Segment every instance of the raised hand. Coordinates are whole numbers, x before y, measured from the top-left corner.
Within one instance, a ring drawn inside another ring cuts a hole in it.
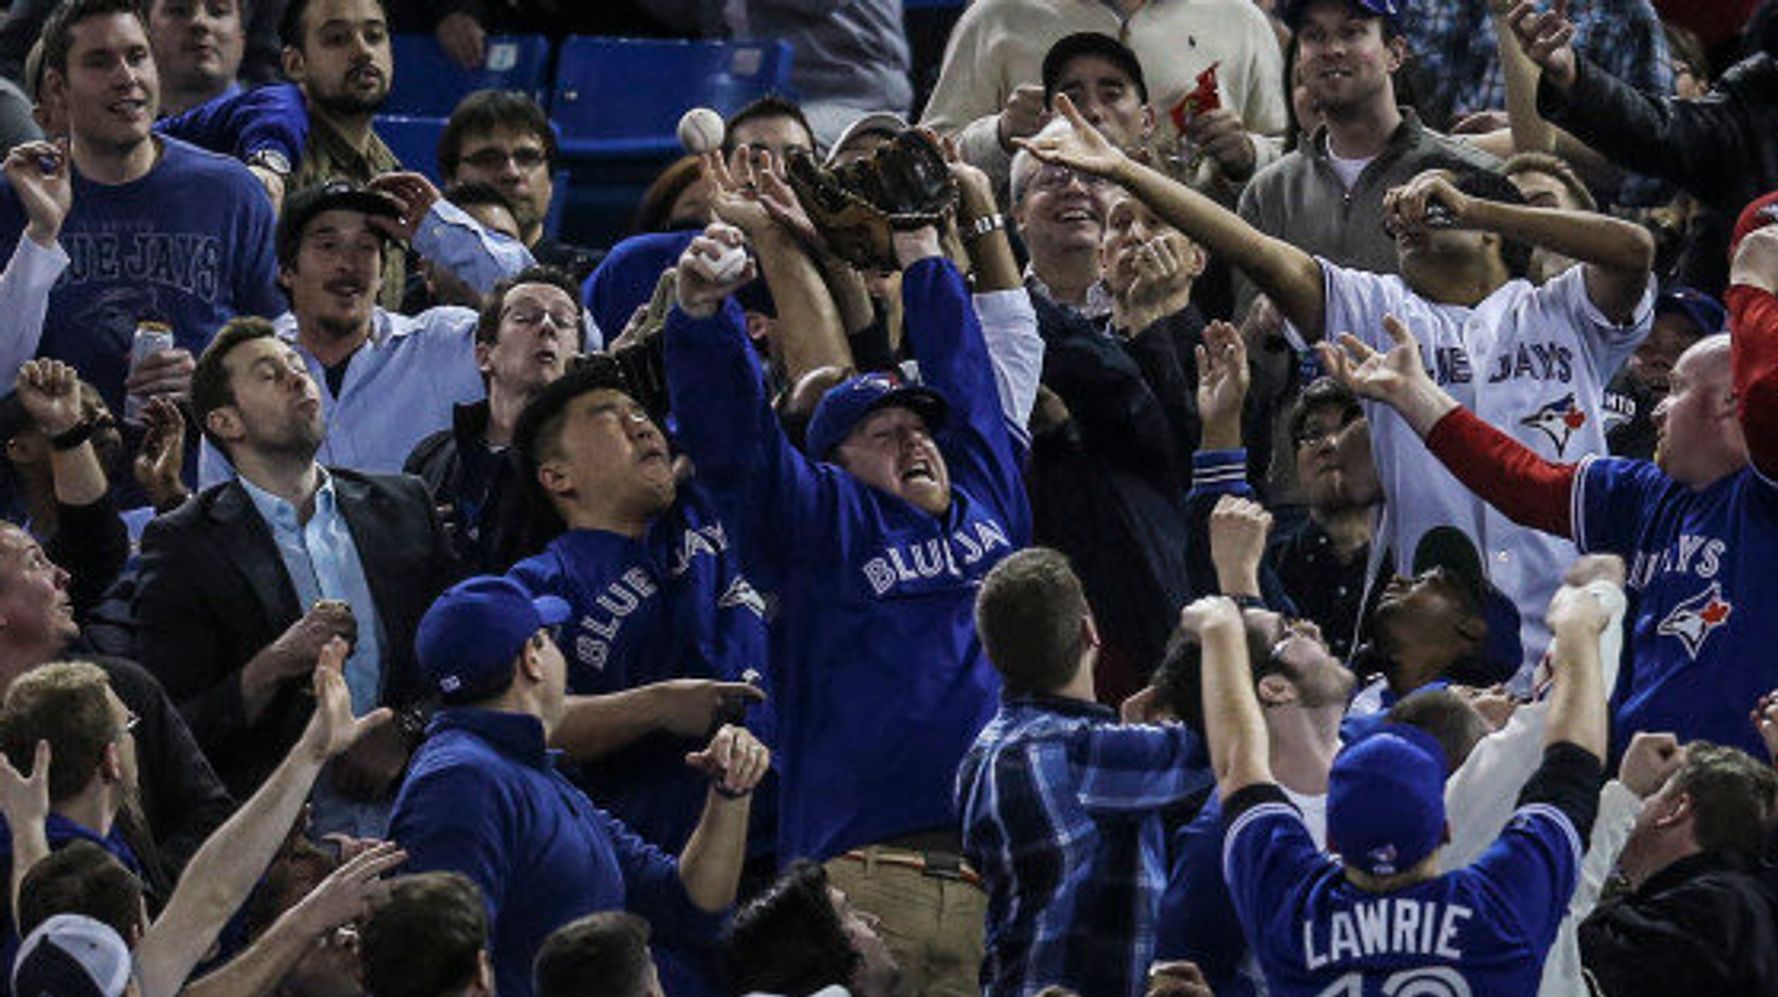
[[[679,308],[693,318],[706,318],[714,314],[724,299],[757,275],[757,262],[749,258],[737,268],[718,269],[718,261],[732,258],[730,252],[744,252],[745,240],[741,229],[720,222],[711,225],[687,247],[677,263],[676,295]]]
[[[713,787],[724,796],[737,797],[750,793],[769,770],[771,758],[769,750],[746,728],[734,725],[724,725],[714,735],[705,750],[686,754],[686,764],[709,777]]]
[[[38,141],[22,143],[11,150],[0,167],[9,185],[18,195],[27,216],[26,236],[46,248],[56,240],[61,226],[72,206],[72,188],[66,139],[56,142]]]
[[[32,767],[28,775],[22,774],[13,766],[9,757],[0,751],[0,811],[16,835],[18,828],[41,827],[50,812],[48,781],[52,753],[49,741],[41,740],[37,743]]]
[[[1188,124],[1185,138],[1205,154],[1215,160],[1224,176],[1233,181],[1243,181],[1252,175],[1256,162],[1256,153],[1253,141],[1240,116],[1232,109],[1222,107],[1194,115]]]
[[[406,862],[408,855],[395,842],[372,842],[368,847],[349,858],[292,907],[292,916],[299,917],[306,937],[318,937],[335,928],[362,918],[367,914],[370,903],[386,886],[380,875]]]
[[[144,398],[161,395],[182,399],[189,397],[191,377],[195,369],[195,361],[189,350],[175,347],[150,354],[132,366],[124,382],[128,393]]]
[[[1357,395],[1396,405],[1417,382],[1431,382],[1423,367],[1418,340],[1397,317],[1390,315],[1384,317],[1384,325],[1395,344],[1385,353],[1376,351],[1349,333],[1341,333],[1338,346],[1324,342],[1317,344],[1318,355],[1331,376]]]
[[[756,241],[772,227],[773,219],[759,195],[759,175],[770,171],[769,151],[760,152],[758,159],[765,160],[756,167],[753,150],[738,146],[726,163],[719,149],[701,154],[701,173],[710,183],[712,191],[712,206],[719,219],[742,230],[750,240]]]
[[[393,715],[389,708],[381,707],[361,717],[353,716],[350,693],[343,674],[343,665],[350,647],[343,638],[333,637],[323,646],[313,668],[312,686],[315,698],[315,709],[298,745],[317,761],[325,761],[342,753],[368,731],[388,721]]]
[[[417,233],[422,221],[433,206],[442,196],[436,187],[423,175],[413,172],[397,172],[377,176],[366,185],[367,189],[384,194],[395,201],[400,211],[399,220],[378,216],[367,216],[367,224],[392,237],[411,242]]]
[[[18,399],[36,427],[47,436],[57,436],[78,426],[83,420],[78,374],[72,366],[53,359],[30,360],[21,366],[16,382],[16,392]]]
[[[1206,633],[1212,630],[1232,627],[1237,629],[1242,626],[1240,611],[1232,599],[1221,595],[1200,597],[1182,609],[1180,616],[1180,626],[1187,633],[1201,640]]]
[[[1209,529],[1212,560],[1225,592],[1252,595],[1257,591],[1241,591],[1257,588],[1257,571],[1266,547],[1266,541],[1272,522],[1272,515],[1258,502],[1226,494],[1219,499],[1210,516]],[[1227,582],[1240,580],[1240,586],[1231,590]]]
[[[1767,748],[1769,756],[1774,762],[1778,762],[1778,690],[1774,690],[1761,696],[1751,716]]]
[[[1428,227],[1428,217],[1433,205],[1438,204],[1458,228],[1469,222],[1473,200],[1454,186],[1444,170],[1428,170],[1385,192],[1382,204],[1385,224],[1390,230]]]
[[[1596,638],[1610,622],[1610,612],[1602,601],[1591,592],[1571,586],[1562,586],[1553,596],[1545,616],[1545,622],[1553,633],[1571,632],[1584,639]]]
[[[1577,74],[1577,58],[1572,45],[1576,32],[1575,24],[1568,18],[1568,0],[1556,0],[1548,13],[1537,13],[1538,0],[1521,0],[1508,15],[1507,21],[1521,48],[1531,60],[1539,66],[1552,84],[1564,90],[1573,85]]]
[[[454,12],[442,17],[435,28],[435,37],[448,56],[462,69],[474,71],[481,68],[485,52],[486,32],[482,25],[472,15],[462,12]]]
[[[762,690],[746,682],[724,682],[706,679],[685,678],[659,682],[648,687],[659,698],[661,713],[661,726],[670,732],[685,737],[701,737],[709,734],[721,710],[731,705],[763,702],[767,696]]]
[[[1007,99],[997,122],[997,137],[1002,148],[1009,152],[1013,151],[1017,142],[1041,130],[1050,118],[1050,114],[1044,107],[1044,87],[1034,84],[1020,84]]]
[[[293,677],[309,673],[330,643],[337,639],[343,641],[348,651],[356,640],[357,626],[350,605],[342,600],[324,600],[317,601],[298,621],[289,626],[274,642],[273,647],[278,653],[280,677]]]
[[[1057,93],[1053,101],[1056,112],[1064,116],[1071,126],[1071,131],[1063,135],[1048,135],[1030,139],[1018,139],[1017,144],[1045,163],[1054,163],[1082,172],[1114,179],[1118,172],[1130,164],[1129,157],[1109,141],[1095,128],[1083,118],[1066,95]]]
[[[1673,733],[1637,732],[1633,737],[1620,763],[1619,781],[1639,797],[1645,799],[1659,791],[1666,781],[1685,761],[1685,751]]]
[[[140,451],[133,464],[134,479],[143,487],[155,508],[162,510],[186,494],[182,478],[186,426],[183,414],[178,405],[165,396],[156,396],[149,399],[142,411],[146,431]]]
[[[1214,321],[1203,332],[1203,342],[1194,348],[1198,377],[1196,397],[1200,418],[1207,426],[1213,422],[1232,423],[1239,433],[1239,420],[1251,377],[1243,338],[1239,330],[1226,321]]]

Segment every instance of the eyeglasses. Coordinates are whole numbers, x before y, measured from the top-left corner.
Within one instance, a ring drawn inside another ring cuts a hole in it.
[[[132,734],[139,724],[142,719],[132,711],[126,711],[126,718],[122,727],[114,739],[120,739],[127,734]]]
[[[1042,167],[1030,182],[1031,189],[1052,193],[1065,189],[1073,182],[1077,181],[1090,192],[1108,185],[1108,181],[1099,176],[1052,164]]]
[[[534,169],[546,162],[547,156],[541,148],[528,146],[523,146],[509,151],[496,147],[489,147],[461,157],[461,162],[466,163],[478,169],[490,171],[503,168],[509,161],[524,171]]]
[[[541,326],[546,320],[559,330],[571,331],[577,328],[579,320],[577,315],[561,311],[554,311],[533,306],[516,305],[502,311],[502,320],[509,319],[520,327],[533,328]]]

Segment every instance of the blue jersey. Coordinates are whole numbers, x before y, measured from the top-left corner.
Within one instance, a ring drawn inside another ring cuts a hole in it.
[[[943,260],[922,260],[902,275],[908,333],[926,382],[950,402],[949,422],[934,436],[950,472],[953,502],[939,518],[865,484],[834,465],[808,459],[787,440],[767,399],[739,307],[731,300],[711,319],[693,320],[675,308],[664,331],[668,382],[682,441],[737,542],[749,578],[780,601],[772,633],[772,692],[778,705],[781,778],[779,855],[827,858],[853,847],[956,824],[951,795],[958,763],[996,710],[1000,684],[977,639],[972,611],[979,581],[998,561],[1030,540],[1030,514],[1020,474],[1021,456],[1002,414],[986,346],[962,277]]]
[[[740,681],[749,668],[764,672],[766,660],[765,602],[740,573],[737,553],[696,484],[682,486],[673,505],[655,518],[645,536],[635,539],[605,530],[569,530],[552,541],[542,553],[518,563],[509,573],[534,593],[560,596],[573,610],[558,639],[568,664],[568,691],[579,694],[607,694],[680,677]],[[705,738],[686,739],[659,730],[587,766],[587,789],[596,801],[648,841],[674,853],[683,847],[701,812],[709,780],[684,764],[685,753],[702,748]],[[770,744],[769,703],[751,708],[748,726]],[[756,799],[754,811],[769,818],[771,811]]]
[[[58,237],[71,262],[50,293],[38,354],[67,362],[98,389],[113,412],[122,412],[124,385],[136,323],[149,318],[170,323],[176,344],[197,356],[224,321],[240,313],[274,317],[287,307],[277,287],[273,238],[274,216],[264,188],[242,164],[171,138],[158,138],[160,158],[145,176],[116,186],[89,181],[76,171],[73,176],[73,205]],[[11,188],[0,183],[0,257],[10,257],[27,221],[20,202]]]
[[[1614,738],[1620,750],[1635,731],[1673,731],[1682,741],[1699,738],[1737,747],[1763,759],[1767,750],[1748,714],[1758,697],[1778,685],[1778,485],[1749,466],[1697,492],[1669,478],[1650,462],[1598,457],[1583,464],[1576,473],[1572,506],[1574,539],[1583,551],[1618,553],[1628,564],[1627,584],[1636,612],[1614,701]]]
[[[1299,814],[1275,787],[1250,787],[1231,809],[1224,847],[1224,873],[1243,928],[1273,997],[1483,997],[1536,994],[1543,965],[1577,881],[1583,850],[1582,838],[1568,814],[1547,802],[1522,804],[1491,848],[1469,866],[1387,894],[1365,892],[1348,881],[1337,859],[1317,849]]]

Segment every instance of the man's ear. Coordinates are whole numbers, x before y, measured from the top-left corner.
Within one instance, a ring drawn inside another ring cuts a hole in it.
[[[1407,44],[1405,36],[1399,34],[1385,41],[1385,46],[1388,52],[1387,63],[1388,73],[1393,74],[1401,69],[1405,62],[1407,54]]]
[[[119,743],[116,739],[106,744],[102,754],[99,774],[104,782],[116,782],[121,781],[123,774],[123,767],[121,759]]]
[[[40,87],[42,99],[49,100],[66,101],[67,80],[64,73],[52,67],[45,66],[42,70]]]
[[[1094,618],[1091,613],[1086,613],[1080,620],[1082,647],[1098,648],[1102,647],[1103,643]]]
[[[491,355],[494,344],[478,341],[474,345],[474,355],[477,368],[484,375],[489,374],[491,369]]]
[[[1157,117],[1154,107],[1146,103],[1141,109],[1141,122],[1140,137],[1145,140],[1150,137],[1157,127]]]
[[[300,86],[306,78],[306,61],[300,49],[294,46],[285,46],[281,52],[280,59],[283,72],[286,78]]]
[[[1655,818],[1654,823],[1657,827],[1670,828],[1683,823],[1688,823],[1692,820],[1693,812],[1692,800],[1688,792],[1678,792],[1670,795],[1667,811]]]
[[[244,428],[241,423],[238,410],[232,404],[214,409],[206,415],[204,422],[206,429],[217,438],[223,440],[234,440],[244,434]]]
[[[551,459],[540,462],[537,469],[537,481],[547,494],[554,496],[563,496],[573,492],[573,482],[566,470],[558,461]]]

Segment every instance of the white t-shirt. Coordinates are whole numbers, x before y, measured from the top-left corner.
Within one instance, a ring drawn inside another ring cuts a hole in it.
[[[1351,190],[1366,167],[1375,160],[1375,156],[1350,159],[1342,157],[1334,152],[1329,141],[1326,149],[1329,163],[1347,191]]]
[[[1420,341],[1425,368],[1441,387],[1487,422],[1550,461],[1569,463],[1607,450],[1601,415],[1604,386],[1650,330],[1654,294],[1652,277],[1628,324],[1619,326],[1604,316],[1588,297],[1583,266],[1571,268],[1539,288],[1522,279],[1510,280],[1473,307],[1433,303],[1413,292],[1399,276],[1349,270],[1320,259],[1324,277],[1326,330],[1332,335],[1348,332],[1380,351],[1394,345],[1382,323],[1385,313],[1399,317]],[[1455,526],[1475,545],[1492,583],[1518,608],[1525,665],[1537,663],[1550,638],[1542,622],[1548,601],[1577,552],[1571,542],[1514,523],[1465,488],[1428,450],[1406,421],[1387,406],[1365,401],[1374,457],[1386,499],[1372,547],[1372,578],[1385,549],[1393,551],[1395,572],[1411,575],[1417,546],[1434,527]],[[1308,348],[1299,330],[1286,328],[1298,349]]]

